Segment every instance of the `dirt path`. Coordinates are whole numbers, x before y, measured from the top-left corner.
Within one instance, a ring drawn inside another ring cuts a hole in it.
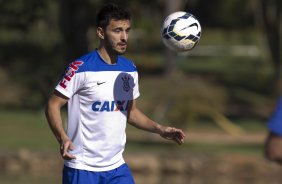
[[[247,132],[237,135],[238,136],[231,135],[225,132],[218,130],[219,131],[212,130],[214,131],[206,131],[192,130],[189,132],[187,132],[187,141],[196,142],[216,143],[250,143],[256,144],[263,143],[267,135],[267,133],[263,132],[257,132],[253,133]]]
[[[244,132],[238,135],[232,135],[225,132],[221,130],[194,130],[192,129],[186,132],[185,131],[186,137],[185,141],[187,142],[198,143],[223,143],[228,144],[226,143],[235,144],[262,144],[266,138],[267,134],[266,132]],[[158,142],[160,141],[164,141],[160,136],[142,131],[136,130],[138,131],[131,131],[127,132],[127,136],[128,140],[137,141],[154,141]]]

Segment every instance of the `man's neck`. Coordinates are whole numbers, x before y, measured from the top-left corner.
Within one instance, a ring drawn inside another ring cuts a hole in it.
[[[108,64],[116,64],[117,60],[117,55],[109,52],[105,47],[99,47],[98,50],[98,52],[102,59]]]

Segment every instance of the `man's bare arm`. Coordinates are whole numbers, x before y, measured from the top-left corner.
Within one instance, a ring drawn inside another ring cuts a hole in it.
[[[265,145],[265,157],[270,160],[280,164],[282,164],[282,137],[273,133],[269,133],[269,134],[266,140]]]
[[[142,112],[138,108],[135,100],[133,100],[130,105],[128,113],[128,122],[132,125],[140,129],[154,133],[156,133],[163,137],[164,138],[169,140],[173,140],[180,144],[184,143],[185,134],[184,133],[181,129],[178,129],[174,127],[169,127],[163,126],[154,121],[149,118]]]
[[[46,117],[49,125],[56,138],[60,145],[60,150],[61,154],[64,159],[72,159],[76,158],[72,155],[68,153],[68,150],[72,150],[73,149],[73,145],[72,143],[65,132],[61,116],[61,109],[63,105],[65,105],[68,100],[68,98],[67,98],[61,94],[59,92],[55,91],[48,101],[45,111]]]

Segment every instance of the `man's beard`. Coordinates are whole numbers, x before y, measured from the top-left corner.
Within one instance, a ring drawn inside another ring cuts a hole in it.
[[[127,49],[127,45],[123,46],[126,48],[122,49],[119,50],[115,49],[114,48],[113,46],[112,49],[113,50],[115,51],[117,55],[121,55],[125,54],[125,53]],[[117,47],[121,47],[118,45],[117,43]]]
[[[114,44],[109,41],[107,41],[106,47],[109,52],[117,55],[121,55],[125,54],[125,53],[127,49],[127,45],[125,46],[126,48],[125,49],[120,51],[116,49],[114,49],[118,47],[119,43],[117,45],[116,43],[117,47],[114,46]]]

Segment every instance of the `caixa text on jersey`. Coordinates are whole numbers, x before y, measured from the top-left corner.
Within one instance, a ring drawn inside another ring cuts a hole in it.
[[[96,112],[98,111],[100,112],[107,111],[105,112],[120,111],[126,111],[128,110],[129,102],[131,101],[127,100],[120,100],[122,101],[117,100],[115,101],[95,101],[92,105],[92,110]]]

